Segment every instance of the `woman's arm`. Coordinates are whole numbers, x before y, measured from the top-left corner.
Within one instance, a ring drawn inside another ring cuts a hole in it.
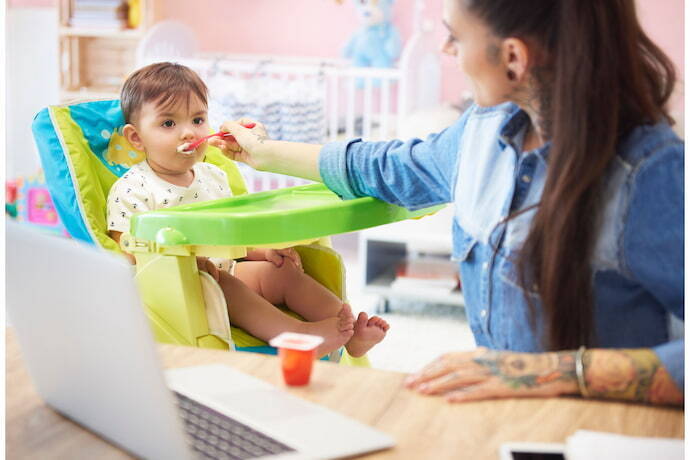
[[[338,195],[346,199],[369,196],[410,209],[417,209],[448,202],[452,199],[451,193],[464,127],[471,108],[454,124],[440,133],[430,135],[426,140],[412,139],[405,142],[395,140],[384,142],[366,142],[359,139],[352,139],[346,142],[331,142],[325,146],[268,140],[260,123],[252,129],[245,128],[240,124],[254,121],[246,119],[224,123],[221,129],[232,133],[237,142],[216,138],[209,142],[218,147],[231,159],[244,162],[257,169],[293,175],[323,182]]]
[[[447,353],[431,363],[418,373],[409,376],[405,385],[424,394],[444,395],[450,401],[454,402],[513,397],[546,397],[580,394],[576,369],[576,351],[538,353],[518,353],[480,348],[469,352]],[[676,386],[654,352],[648,349],[590,349],[583,354],[584,380],[590,397],[645,402],[654,404],[679,405],[683,404],[683,394]]]
[[[593,349],[585,352],[583,356],[584,374],[587,389],[592,397],[646,402],[654,404],[677,405],[682,405],[684,400],[683,392],[676,385],[656,353],[649,349]]]
[[[225,155],[235,161],[240,161],[258,170],[274,172],[320,182],[322,181],[318,165],[318,158],[322,145],[270,140],[263,125],[253,120],[244,118],[236,122],[232,121],[224,122],[220,131],[231,132],[237,141],[226,140],[219,137],[213,138],[208,142],[221,149]],[[254,128],[250,129],[242,125],[250,122],[255,124]]]

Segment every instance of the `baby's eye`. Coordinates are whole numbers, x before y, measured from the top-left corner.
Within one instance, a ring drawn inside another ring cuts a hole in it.
[[[167,128],[170,128],[174,126],[175,124],[173,120],[166,120],[160,125]]]
[[[199,125],[203,124],[205,121],[206,120],[202,117],[195,117],[193,121],[194,124]]]
[[[447,38],[446,39],[446,43],[451,44],[456,43],[457,41],[456,36],[455,38],[452,34],[448,34]]]

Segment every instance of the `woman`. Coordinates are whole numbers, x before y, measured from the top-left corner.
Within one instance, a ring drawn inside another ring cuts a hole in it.
[[[678,405],[683,403],[683,340],[669,342],[668,314],[683,318],[683,144],[670,130],[666,106],[676,78],[670,61],[640,29],[632,0],[529,0],[445,0],[443,18],[449,33],[443,48],[471,80],[475,103],[455,124],[423,141],[362,142],[358,140],[321,146],[268,140],[261,129],[247,130],[234,121],[225,123],[223,129],[234,134],[238,142],[213,141],[231,157],[257,168],[321,181],[345,199],[368,195],[413,209],[452,201],[454,208],[454,259],[459,260],[469,322],[480,348],[470,352],[447,353],[407,379],[407,386],[425,394],[443,394],[452,401],[521,396],[550,396],[567,394]]]

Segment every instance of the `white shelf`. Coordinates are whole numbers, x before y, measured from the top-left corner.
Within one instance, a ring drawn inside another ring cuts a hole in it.
[[[98,100],[117,99],[120,95],[117,90],[111,90],[86,88],[79,90],[61,90],[60,95],[61,101],[86,100]]]
[[[128,28],[125,22],[108,22],[101,25],[88,22],[77,22],[74,26],[70,25],[77,10],[75,0],[57,0],[58,12],[58,20],[57,31],[60,99],[62,103],[80,100],[114,99],[119,97],[119,88],[126,78],[136,67],[136,50],[138,45],[145,36],[151,24],[153,0],[139,0],[139,20],[136,28]]]
[[[120,29],[116,28],[104,28],[92,27],[88,28],[84,27],[77,27],[61,26],[59,29],[60,36],[67,37],[78,37],[111,38],[136,39],[140,39],[144,33],[142,29],[130,29],[124,28]]]
[[[364,230],[360,233],[359,248],[360,260],[362,264],[362,284],[364,292],[380,296],[380,310],[387,311],[389,299],[404,298],[426,303],[438,303],[465,307],[464,297],[461,291],[450,291],[446,288],[407,286],[392,286],[395,276],[396,267],[402,262],[411,258],[432,256],[449,260],[452,253],[452,230],[453,210],[452,206],[448,206],[435,214],[416,220],[410,220]]]
[[[391,285],[395,279],[393,270],[380,275],[365,286],[364,291],[367,293],[378,295],[388,298],[399,298],[403,297],[410,300],[419,300],[428,303],[437,303],[464,306],[464,297],[461,291],[455,290],[449,292],[442,289],[432,287],[426,288],[393,288]]]

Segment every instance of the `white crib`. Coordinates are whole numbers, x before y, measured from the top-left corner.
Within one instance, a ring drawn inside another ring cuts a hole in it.
[[[211,124],[215,126],[228,117],[249,116],[258,106],[266,109],[254,117],[266,125],[272,138],[316,143],[358,137],[368,140],[384,140],[401,137],[403,123],[411,114],[440,105],[440,67],[437,43],[434,43],[432,29],[418,24],[416,31],[406,44],[396,68],[356,68],[343,60],[254,55],[198,54],[189,45],[194,35],[182,24],[161,23],[153,28],[141,44],[138,54],[138,65],[164,60],[170,60],[182,63],[197,71],[208,84],[210,90],[209,113]],[[250,192],[303,184],[301,179],[270,173],[263,173],[240,165]],[[181,49],[174,46],[175,39],[185,44]]]

